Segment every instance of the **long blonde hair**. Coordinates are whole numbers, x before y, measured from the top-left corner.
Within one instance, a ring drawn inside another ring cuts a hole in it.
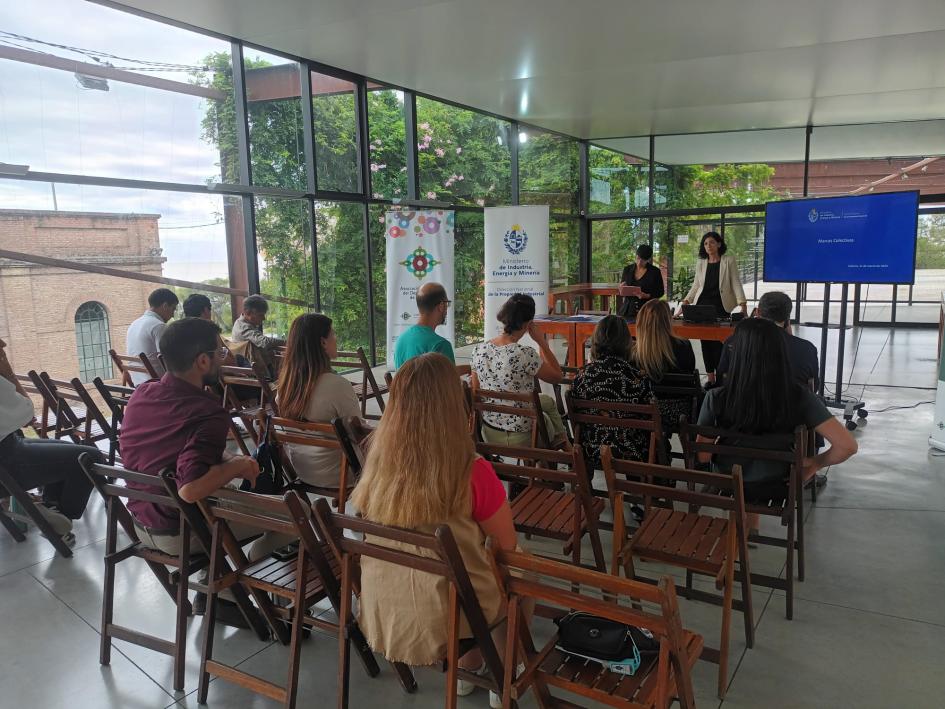
[[[384,524],[409,528],[444,523],[453,516],[470,513],[471,507],[470,478],[475,449],[470,435],[462,385],[452,362],[441,354],[429,353],[409,359],[398,371],[391,386],[389,401],[372,441],[362,475],[352,494],[351,501],[366,519]]]
[[[661,379],[665,371],[677,365],[673,349],[672,316],[668,303],[660,300],[649,300],[638,311],[636,319],[636,346],[634,350],[634,357],[641,370],[651,379],[657,381]]]

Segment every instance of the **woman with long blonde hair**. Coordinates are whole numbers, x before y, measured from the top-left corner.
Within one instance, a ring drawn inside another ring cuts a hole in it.
[[[652,300],[641,306],[636,318],[636,346],[634,350],[634,359],[641,370],[653,381],[658,383],[666,373],[692,372],[695,368],[695,358],[691,343],[687,340],[674,337],[672,333],[672,313],[666,301]]]
[[[432,533],[438,525],[447,524],[452,531],[487,621],[493,625],[505,610],[484,542],[489,536],[500,549],[515,549],[517,537],[506,493],[491,464],[477,455],[469,432],[464,392],[453,363],[441,354],[429,353],[409,359],[394,377],[384,415],[374,434],[362,475],[350,498],[365,520]],[[447,653],[448,584],[445,578],[364,557],[362,561],[360,624],[371,647],[389,659],[415,665],[440,663]],[[462,667],[475,670],[483,664],[477,650],[461,658]],[[474,689],[472,685],[461,681],[457,693],[468,694]],[[462,637],[472,637],[466,618],[462,619]]]
[[[293,420],[328,424],[335,418],[357,417],[360,413],[359,402],[350,381],[332,371],[331,362],[337,355],[337,340],[330,318],[320,313],[311,313],[298,316],[291,325],[277,388],[277,402],[281,416]],[[293,468],[304,482],[321,487],[335,488],[339,485],[341,450],[301,445],[287,444],[286,451]]]

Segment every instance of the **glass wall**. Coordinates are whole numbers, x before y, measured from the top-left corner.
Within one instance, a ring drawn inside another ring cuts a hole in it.
[[[579,146],[577,141],[558,135],[523,127],[518,133],[519,199],[521,204],[549,205],[552,213],[565,214],[575,214],[579,209],[580,186],[580,169]]]
[[[370,354],[370,320],[367,289],[367,276],[364,231],[364,205],[356,202],[340,202],[316,201],[315,208],[320,304],[322,312],[332,318],[340,350],[350,351],[362,346]]]
[[[252,181],[256,185],[301,190],[306,190],[304,135],[305,129],[301,101],[301,71],[299,63],[274,55],[265,53],[245,46],[243,50]]]
[[[488,206],[509,204],[511,199],[511,160],[509,144],[512,123],[423,97],[418,97],[416,103],[420,199],[468,205]]]
[[[642,158],[590,144],[588,151],[589,187],[589,209],[592,214],[604,214],[647,210],[649,206],[649,157]],[[649,154],[648,146],[645,155]]]
[[[372,84],[368,90],[367,97],[369,140],[368,148],[370,156],[370,190],[373,198],[380,199],[402,200],[406,198],[408,193],[407,185],[406,124],[403,92]]]
[[[358,125],[356,110],[356,86],[353,82],[314,71],[310,73],[313,109],[316,184],[319,190],[350,192],[359,192]]]

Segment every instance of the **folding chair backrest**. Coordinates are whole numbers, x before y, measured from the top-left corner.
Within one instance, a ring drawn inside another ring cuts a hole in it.
[[[451,529],[446,524],[438,526],[433,534],[383,525],[359,518],[331,512],[326,499],[320,498],[315,503],[314,512],[318,530],[349,573],[354,557],[366,557],[444,577],[448,580],[455,590],[458,603],[468,622],[478,646],[493,677],[500,678],[503,674],[501,658],[489,632],[489,626],[477,597]],[[393,548],[376,543],[375,539],[402,544],[433,552],[433,556],[425,556],[398,548]],[[355,533],[354,538],[346,533]]]
[[[45,371],[36,374],[35,370],[30,370],[29,375],[37,389],[41,391],[50,408],[55,414],[56,419],[55,438],[61,438],[66,436],[77,443],[83,443],[86,439],[91,437],[92,423],[95,419],[94,413],[90,416],[85,409],[83,400],[74,390],[71,382],[53,379]]]
[[[699,413],[698,408],[700,399],[703,391],[698,370],[692,372],[664,373],[659,382],[653,382],[653,389],[654,395],[658,401],[669,400],[685,400],[690,402],[687,412],[688,420],[695,420]],[[674,428],[679,424],[676,420],[672,422]]]
[[[301,421],[280,417],[272,416],[268,418],[269,432],[272,441],[284,452],[287,444],[298,446],[306,446],[310,448],[336,450],[340,452],[340,462],[338,472],[338,491],[346,491],[348,482],[348,460],[344,447],[339,440],[334,424]],[[289,463],[288,456],[283,454],[282,460],[285,465]],[[292,469],[290,464],[285,467]],[[297,472],[293,470],[298,479]]]
[[[110,349],[109,354],[114,364],[121,374],[122,382],[127,386],[134,387],[135,385],[131,377],[131,373],[140,374],[145,374],[151,379],[156,379],[160,377],[147,355],[145,353],[131,354],[119,354],[114,349]]]
[[[582,443],[582,427],[592,425],[637,430],[649,433],[649,441],[647,462],[654,463],[661,459],[663,452],[661,441],[663,436],[661,415],[655,402],[644,404],[617,403],[578,399],[568,392],[567,399],[567,406],[570,420],[574,429],[575,443]]]
[[[740,467],[736,465],[732,474],[711,473],[666,465],[652,464],[614,458],[610,446],[601,446],[601,460],[611,500],[614,504],[616,495],[620,493],[647,500],[654,498],[676,501],[698,507],[710,507],[726,511],[734,511],[740,517],[744,515],[744,503]],[[676,487],[677,481],[686,483],[685,488]],[[672,484],[655,484],[655,479]]]
[[[134,540],[138,539],[131,514],[126,507],[126,502],[130,500],[149,502],[173,509],[177,507],[175,501],[164,491],[159,490],[164,486],[160,476],[149,475],[119,467],[95,463],[89,454],[83,452],[79,457],[80,465],[104,501],[111,514],[113,514],[127,535]],[[181,516],[180,525],[181,534],[186,528],[186,520]],[[147,486],[148,490],[128,486],[130,485]]]
[[[542,413],[539,395],[539,386],[537,378],[532,392],[508,392],[483,389],[475,385],[471,388],[472,408],[475,416],[474,433],[475,440],[481,440],[481,426],[486,425],[483,420],[483,413],[505,414],[522,417],[529,420],[531,438],[530,446],[537,449],[540,444],[550,445],[550,439]]]
[[[489,460],[500,478],[511,482],[528,484],[537,481],[558,484],[564,483],[585,491],[589,490],[589,482],[582,452],[579,445],[569,452],[537,448],[526,448],[476,443],[476,451]],[[515,459],[515,463],[507,463],[504,459]]]
[[[50,416],[51,412],[50,408],[42,392],[36,385],[28,374],[14,374],[16,380],[27,394],[40,397],[41,403],[41,413],[39,417],[34,417],[30,424],[40,438],[47,438],[49,430],[55,430],[55,418]]]
[[[134,392],[134,388],[118,385],[106,384],[99,376],[93,380],[93,384],[112,414],[112,423],[113,427],[119,427],[123,420],[124,410]]]
[[[547,659],[536,668],[536,682],[547,690],[547,685],[555,686],[616,707],[624,703],[634,706],[668,706],[676,695],[683,707],[694,707],[693,690],[687,655],[686,638],[681,624],[675,586],[671,577],[665,576],[655,585],[598,572],[516,551],[494,550],[498,572],[510,597],[510,619],[524,634],[529,632],[522,622],[518,607],[524,599],[558,607],[563,613],[574,611],[587,613],[650,631],[660,646],[655,673],[656,686],[646,680],[654,678],[652,673],[617,678],[618,682],[600,682],[593,686],[581,685],[575,672],[559,675],[554,672],[566,656],[559,654],[557,665],[553,656],[556,636],[538,653]],[[643,703],[637,692],[657,699]],[[600,666],[594,665],[595,677],[600,671]],[[576,670],[585,664],[582,659]],[[550,672],[544,669],[554,664]]]
[[[250,401],[256,405],[264,405],[271,396],[271,390],[264,378],[261,382],[255,366],[251,367],[221,366],[219,373],[219,382],[223,389],[223,405],[228,408],[238,408]],[[247,389],[253,389],[253,396],[251,400],[245,396]],[[236,392],[235,387],[241,387],[240,392]]]
[[[350,418],[337,417],[331,422],[349,468],[354,477],[358,477],[363,470],[366,456],[361,444],[357,440]]]
[[[366,418],[380,418],[374,414],[368,415],[366,411],[367,400],[372,397],[376,402],[382,414],[385,408],[385,404],[382,394],[389,389],[390,382],[386,382],[386,389],[379,386],[363,347],[359,347],[354,351],[338,352],[336,357],[331,363],[332,368],[343,374],[360,371],[361,373],[359,392],[362,408],[362,416]]]
[[[803,468],[803,459],[805,455],[806,429],[802,426],[797,426],[791,434],[751,435],[721,428],[693,425],[683,418],[680,428],[680,437],[682,441],[687,467],[692,468],[699,453],[731,457],[749,461],[763,461],[780,462],[790,466],[798,471]],[[724,441],[738,439],[739,445],[733,445]]]
[[[73,378],[70,383],[74,391],[78,396],[85,409],[86,431],[85,442],[93,443],[99,440],[109,440],[109,464],[114,464],[118,446],[118,429],[112,425],[112,420],[104,414],[88,390],[79,378]],[[91,424],[94,420],[101,430],[101,435],[92,435]]]

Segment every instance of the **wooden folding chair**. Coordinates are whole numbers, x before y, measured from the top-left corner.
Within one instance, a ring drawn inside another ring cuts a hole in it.
[[[14,374],[16,380],[28,395],[41,397],[41,413],[39,418],[34,417],[29,425],[40,438],[48,439],[50,431],[55,431],[56,423],[55,411],[51,410],[42,392],[37,387],[28,374]]]
[[[735,576],[735,563],[738,559],[741,575],[741,602],[736,604],[744,617],[746,645],[752,648],[754,640],[753,616],[744,501],[740,469],[737,465],[730,476],[612,458],[610,447],[605,446],[602,452],[602,462],[615,515],[611,573],[618,576],[622,567],[627,578],[645,580],[637,575],[633,558],[650,560],[686,569],[687,585],[679,591],[685,596],[722,604],[721,636],[718,649],[705,648],[702,657],[719,664],[718,697],[723,700],[727,685],[730,624]],[[688,511],[647,505],[643,522],[631,537],[624,522],[624,495],[644,498],[648,502],[653,496],[688,505]],[[713,576],[722,596],[694,589],[692,583],[693,573]],[[667,481],[686,483],[687,490],[653,485],[655,478]],[[704,513],[705,508],[723,511],[728,516],[714,516]]]
[[[551,384],[554,395],[557,410],[562,419],[569,442],[574,443],[574,432],[566,406],[565,401],[565,386],[568,392],[573,385],[575,378],[580,371],[580,368],[561,365],[564,376],[563,382]]]
[[[656,586],[612,576],[515,551],[494,551],[497,570],[509,597],[503,684],[503,707],[508,708],[532,688],[541,707],[578,707],[582,705],[551,695],[549,687],[559,689],[586,700],[610,706],[663,709],[676,700],[685,709],[695,708],[691,671],[703,651],[703,637],[682,629],[675,588],[670,578],[663,577]],[[557,632],[537,651],[522,605],[528,602],[551,604],[560,609],[560,616],[572,610],[587,613],[648,630],[660,644],[657,656],[643,657],[640,666],[633,675],[616,674],[600,663],[567,653],[557,648]],[[521,661],[526,668],[516,679],[513,672]]]
[[[333,419],[332,424],[344,455],[347,461],[348,469],[352,477],[356,479],[360,476],[364,468],[365,458],[365,452],[354,427],[353,417],[344,418],[340,417]]]
[[[224,489],[212,499],[206,498],[196,503],[212,528],[210,568],[211,572],[198,694],[198,703],[206,703],[211,674],[280,702],[288,709],[296,706],[303,629],[315,627],[339,636],[339,625],[308,611],[314,605],[327,597],[340,618],[343,604],[338,576],[338,563],[330,547],[319,541],[312,526],[310,507],[292,490],[282,498]],[[282,640],[286,639],[279,627],[284,621],[290,625],[288,674],[286,686],[280,686],[213,658],[216,595],[222,591],[239,585],[253,592],[260,609]],[[299,541],[298,553],[283,561],[269,555],[253,562],[247,559],[228,522],[238,522],[260,530],[296,537]],[[352,640],[369,676],[374,677],[380,672],[376,660],[354,621],[345,625],[345,634]],[[268,594],[289,602],[281,608],[270,602]],[[234,566],[232,572],[220,565],[227,556]]]
[[[93,380],[93,384],[111,413],[111,424],[113,428],[120,431],[120,427],[123,421],[124,411],[130,400],[131,396],[134,392],[133,388],[105,383],[99,376]]]
[[[222,388],[222,398],[221,403],[228,413],[231,422],[229,431],[244,455],[250,454],[241,432],[236,424],[237,419],[241,421],[254,444],[259,445],[260,435],[255,426],[261,415],[270,415],[278,413],[275,394],[268,379],[268,373],[263,369],[261,364],[255,364],[251,367],[241,367],[221,366],[219,373],[219,384]]]
[[[112,466],[97,464],[84,452],[79,458],[80,464],[105,503],[107,519],[105,553],[105,565],[100,650],[100,663],[107,666],[110,662],[112,639],[119,639],[169,656],[174,659],[174,689],[180,691],[184,689],[187,619],[191,612],[191,605],[188,598],[189,576],[207,567],[208,559],[204,554],[191,556],[190,541],[190,526],[182,515],[179,522],[181,545],[179,556],[170,555],[143,545],[124,501],[135,500],[155,503],[175,508],[174,502],[167,494],[128,487],[129,483],[161,488],[160,478]],[[137,558],[144,561],[176,605],[174,641],[170,641],[115,623],[113,619],[116,565],[130,558]],[[129,544],[118,549],[118,531],[119,525],[129,539]],[[193,583],[196,590],[205,590],[201,584]]]
[[[660,412],[666,448],[670,449],[669,443],[673,434],[678,434],[679,424],[679,415],[685,415],[690,422],[697,420],[704,392],[698,370],[691,372],[665,373],[659,382],[653,382],[653,392]],[[669,451],[669,459],[683,459],[683,454]]]
[[[108,420],[94,403],[91,409],[87,408],[86,401],[76,390],[73,382],[53,379],[45,372],[37,373],[30,369],[29,376],[51,410],[55,412],[56,425],[53,432],[56,439],[68,438],[76,444],[96,447],[108,454],[110,461],[114,462],[110,454],[114,435],[109,426]],[[83,388],[81,382],[74,380]]]
[[[474,441],[484,442],[481,431],[483,426],[490,426],[483,420],[483,414],[488,413],[508,414],[528,419],[530,423],[529,448],[550,448],[551,438],[544,420],[539,397],[540,386],[536,378],[534,388],[531,392],[510,392],[481,389],[475,379],[471,391]]]
[[[455,709],[457,705],[456,685],[459,678],[501,694],[501,679],[504,675],[503,662],[491,636],[489,627],[450,528],[446,525],[437,526],[434,535],[382,525],[358,518],[331,512],[326,500],[318,499],[315,505],[315,517],[319,530],[341,561],[341,617],[345,632],[339,634],[339,682],[337,706],[341,709],[348,707],[351,633],[347,631],[354,623],[351,600],[357,572],[355,558],[371,558],[444,577],[449,583],[448,651],[446,659],[446,709]],[[458,659],[475,646],[481,650],[489,674],[484,676],[460,669]],[[460,613],[464,614],[473,635],[472,640],[459,639]],[[383,543],[403,545],[414,551],[388,546]],[[345,531],[354,533],[363,539],[353,539]]]
[[[349,459],[333,424],[302,421],[273,416],[268,418],[268,429],[271,441],[279,449],[281,463],[286,474],[287,485],[306,494],[313,494],[332,498],[336,506],[343,510],[351,487],[356,481],[355,477],[349,473]],[[292,465],[286,445],[338,451],[339,459],[337,486],[318,486],[305,482]],[[266,422],[263,417],[260,422],[261,429],[266,431]]]
[[[366,410],[368,400],[373,398],[377,403],[382,415],[386,406],[382,395],[389,393],[389,384],[385,380],[385,385],[379,385],[374,376],[373,371],[362,347],[358,347],[356,351],[350,352],[338,352],[336,357],[331,363],[332,368],[343,374],[356,370],[361,372],[361,381],[351,381],[361,405],[361,418],[378,420],[382,416],[374,414],[368,414]]]
[[[160,377],[153,364],[145,353],[140,353],[136,355],[128,354],[119,354],[114,349],[110,349],[109,354],[113,362],[120,373],[123,385],[134,388],[135,386],[130,374],[145,374],[151,379],[159,379]]]
[[[777,485],[765,486],[762,498],[753,498],[750,489],[746,494],[746,510],[748,514],[757,514],[779,518],[787,533],[785,539],[766,535],[749,534],[749,541],[786,548],[786,570],[783,578],[753,573],[751,577],[752,584],[785,591],[785,612],[788,619],[793,619],[795,550],[797,554],[797,573],[799,582],[804,580],[803,487],[803,461],[806,449],[806,432],[803,426],[798,426],[793,433],[780,436],[753,436],[711,427],[693,426],[683,419],[680,425],[680,435],[688,468],[695,468],[699,454],[720,455],[739,460],[743,470],[750,462],[767,461],[783,464],[788,470],[787,480],[783,486]],[[732,445],[725,442],[738,439],[740,445]],[[714,493],[724,494],[724,490],[712,489]]]
[[[43,535],[61,556],[68,558],[72,556],[72,550],[54,530],[48,520],[39,512],[28,491],[19,485],[5,465],[4,461],[0,461],[0,485],[18,504]],[[26,540],[26,536],[15,521],[8,516],[1,506],[0,509],[0,523],[17,542],[22,542]]]
[[[598,527],[600,514],[604,507],[603,500],[590,496],[590,486],[580,445],[568,452],[490,445],[479,443],[476,451],[491,462],[499,478],[525,488],[510,502],[516,529],[523,534],[567,541],[574,565],[581,565],[581,545],[585,534],[590,540],[596,570],[604,572],[606,568]],[[520,464],[505,463],[502,458],[517,459]]]
[[[74,377],[70,382],[72,387],[85,409],[86,413],[86,423],[93,421],[101,430],[104,438],[108,443],[108,456],[107,461],[109,465],[114,465],[120,455],[119,444],[119,430],[115,416],[109,417],[104,414],[80,379]],[[97,443],[91,436],[85,436],[86,441]]]

